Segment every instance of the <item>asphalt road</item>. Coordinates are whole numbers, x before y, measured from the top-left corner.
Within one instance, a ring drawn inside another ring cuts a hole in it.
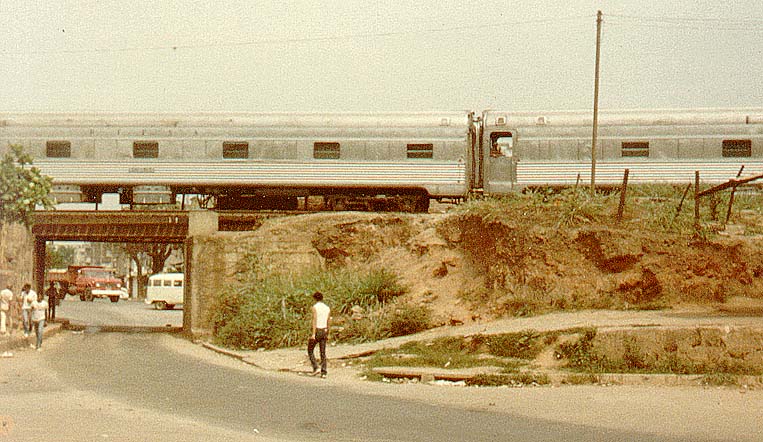
[[[665,438],[548,422],[489,412],[431,405],[387,397],[357,394],[320,379],[309,378],[309,382],[291,380],[287,377],[207,363],[191,355],[173,351],[167,341],[181,338],[153,334],[84,333],[65,334],[41,355],[57,379],[72,388],[106,398],[112,398],[135,407],[169,414],[211,428],[224,428],[240,434],[258,434],[279,439],[290,440],[430,441],[435,440],[468,441],[586,441],[665,440]]]
[[[638,432],[544,420],[508,412],[496,412],[487,407],[469,407],[402,398],[379,393],[376,387],[361,392],[331,378],[325,380],[291,374],[266,372],[210,351],[174,335],[159,333],[98,333],[98,327],[87,327],[84,332],[64,331],[46,340],[40,353],[26,348],[17,350],[12,358],[0,359],[0,422],[11,422],[10,440],[126,440],[201,441],[216,440],[291,441],[314,440],[337,441],[623,441],[696,441],[698,437],[676,438]],[[90,325],[111,323],[153,325],[147,318],[169,318],[168,314],[182,318],[182,312],[155,311],[139,303],[81,302],[73,300],[60,311],[76,315],[77,321]],[[640,405],[635,398],[622,397],[613,413],[638,412]],[[505,395],[513,395],[514,390],[506,389]],[[528,407],[536,406],[525,399]]]
[[[68,319],[72,324],[96,326],[154,327],[181,327],[183,320],[183,307],[178,307],[172,310],[157,310],[141,301],[124,300],[114,303],[107,299],[96,299],[91,302],[85,302],[68,295],[57,308],[56,317]]]

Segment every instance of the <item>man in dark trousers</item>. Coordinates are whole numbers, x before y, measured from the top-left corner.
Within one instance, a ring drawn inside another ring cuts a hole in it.
[[[327,377],[327,365],[326,346],[328,339],[330,319],[330,309],[323,301],[323,294],[317,290],[312,296],[315,301],[316,301],[312,308],[311,335],[308,342],[308,353],[313,370],[312,374],[316,376],[319,372],[322,379]],[[320,367],[320,372],[314,353],[316,343],[319,347],[321,360]]]
[[[48,309],[46,313],[46,323],[52,321],[55,317],[56,305],[58,298],[58,290],[54,282],[50,280],[49,286],[45,293],[48,299]]]

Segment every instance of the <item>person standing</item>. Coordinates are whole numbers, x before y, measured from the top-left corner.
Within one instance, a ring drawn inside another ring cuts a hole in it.
[[[312,374],[316,376],[319,372],[319,368],[314,354],[315,346],[318,344],[321,358],[320,367],[320,372],[321,378],[326,378],[327,374],[327,364],[326,345],[328,340],[330,320],[330,309],[323,301],[323,294],[317,290],[312,296],[316,303],[312,306],[311,335],[308,341],[308,354],[313,370]]]
[[[36,350],[40,351],[42,344],[44,328],[46,323],[46,316],[49,305],[42,293],[40,293],[35,301],[31,302],[31,320],[34,326],[36,337]]]
[[[54,282],[51,281],[46,291],[47,298],[49,308],[46,314],[46,321],[50,322],[55,319],[56,304],[58,297],[58,290]]]
[[[24,337],[29,337],[31,333],[31,306],[32,302],[36,301],[38,296],[36,292],[31,289],[31,285],[27,282],[22,288],[21,296],[22,298],[22,318],[24,333]]]
[[[10,313],[11,304],[13,301],[12,285],[8,284],[0,293],[0,334],[4,335],[8,335],[8,321]]]

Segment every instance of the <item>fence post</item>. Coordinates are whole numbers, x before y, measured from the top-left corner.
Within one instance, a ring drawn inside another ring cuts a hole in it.
[[[629,174],[629,169],[625,169],[624,172],[623,182],[621,187],[620,198],[617,215],[617,222],[620,222],[622,219],[626,198],[627,187]]]
[[[700,210],[699,205],[700,199],[699,195],[700,179],[700,172],[695,170],[694,198],[695,199],[694,210],[694,220],[695,218],[694,226],[696,231],[699,231],[700,225]]]

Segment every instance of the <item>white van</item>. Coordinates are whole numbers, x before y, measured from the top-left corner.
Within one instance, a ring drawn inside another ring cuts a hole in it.
[[[151,276],[148,281],[147,292],[145,303],[154,306],[157,310],[172,309],[177,305],[182,305],[184,300],[184,273],[160,273]]]

